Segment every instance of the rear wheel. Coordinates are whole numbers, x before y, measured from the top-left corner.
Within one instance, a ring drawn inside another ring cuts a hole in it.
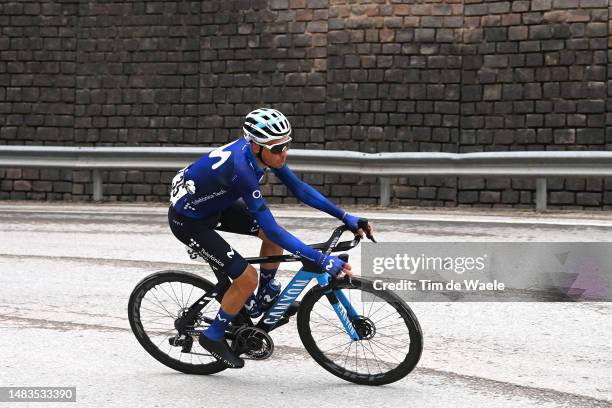
[[[215,286],[209,281],[194,274],[177,271],[163,271],[151,275],[142,280],[134,289],[130,297],[128,307],[128,314],[130,325],[135,336],[148,353],[163,364],[175,370],[190,374],[212,374],[223,370],[227,367],[218,361],[199,345],[197,336],[180,336],[175,328],[175,321],[182,316],[193,303],[206,293],[212,291]],[[194,330],[205,330],[214,318],[220,306],[214,298],[198,315],[193,324]]]
[[[398,381],[410,373],[418,363],[422,352],[422,332],[416,317],[412,311],[401,298],[392,292],[375,290],[370,281],[353,277],[350,282],[346,280],[335,284],[334,290],[342,290],[359,316],[351,321],[361,340],[355,341],[350,338],[320,286],[312,288],[303,298],[299,311],[297,323],[300,337],[305,347],[310,354],[324,369],[345,380],[364,385],[381,385]]]

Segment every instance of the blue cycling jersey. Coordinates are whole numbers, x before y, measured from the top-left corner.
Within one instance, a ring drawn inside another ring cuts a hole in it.
[[[249,210],[261,227],[268,238],[290,252],[317,263],[321,260],[321,253],[307,246],[276,223],[261,194],[259,183],[264,175],[264,171],[260,169],[246,139],[241,138],[233,142],[220,147],[201,158],[196,162],[179,171],[172,181],[171,202],[177,212],[191,218],[202,219],[213,215],[228,207],[241,197]],[[324,197],[314,188],[300,180],[285,164],[281,169],[271,169],[277,176],[294,194],[300,201],[340,219],[345,213]]]

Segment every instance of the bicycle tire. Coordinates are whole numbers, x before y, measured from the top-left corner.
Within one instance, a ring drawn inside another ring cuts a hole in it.
[[[181,372],[189,374],[207,375],[216,373],[226,369],[225,365],[213,358],[211,362],[207,363],[203,363],[199,355],[195,354],[202,364],[194,364],[181,361],[171,357],[160,349],[151,339],[148,335],[141,321],[141,310],[142,302],[149,291],[158,286],[165,283],[172,282],[189,285],[200,289],[204,292],[212,291],[215,285],[206,279],[195,274],[179,271],[162,271],[153,274],[146,277],[137,284],[131,293],[128,304],[128,317],[132,331],[141,345],[150,355],[163,364],[168,367]],[[200,348],[196,338],[193,344]],[[168,320],[172,316],[168,316]]]
[[[355,343],[355,353],[356,359],[355,370],[351,370],[332,360],[320,348],[313,336],[311,328],[313,307],[322,299],[329,304],[320,286],[315,286],[306,294],[302,300],[297,319],[297,325],[300,338],[306,349],[313,359],[326,370],[334,375],[347,381],[363,385],[382,385],[392,383],[406,377],[416,366],[421,356],[423,345],[422,331],[415,315],[406,303],[396,294],[392,292],[375,290],[371,281],[359,278],[352,278],[350,283],[346,280],[333,284],[334,289],[357,290],[374,294],[393,308],[398,313],[408,330],[410,340],[408,352],[403,360],[394,368],[386,372],[371,374],[360,373],[356,371],[359,365],[357,361],[358,345]],[[368,362],[366,350],[370,351],[374,349],[370,341],[370,349],[364,346],[365,341],[361,340],[366,366]],[[373,363],[380,367],[380,363],[374,359]],[[341,321],[335,317],[341,328]],[[348,339],[348,334],[344,333]]]

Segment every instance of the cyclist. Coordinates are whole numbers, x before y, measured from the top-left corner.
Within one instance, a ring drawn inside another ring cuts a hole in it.
[[[358,225],[360,219],[337,207],[312,187],[299,179],[285,164],[291,140],[291,127],[287,118],[278,110],[263,108],[250,112],[246,117],[243,128],[244,136],[211,152],[178,172],[172,182],[171,203],[169,210],[169,224],[174,235],[183,243],[199,253],[215,268],[228,275],[234,281],[223,297],[219,311],[211,325],[200,335],[199,343],[220,361],[230,368],[244,367],[244,360],[234,354],[223,338],[226,328],[248,299],[258,299],[253,293],[259,285],[258,296],[278,270],[279,263],[261,263],[259,279],[256,270],[218,234],[217,230],[256,236],[262,240],[260,256],[282,255],[284,249],[318,265],[333,276],[343,273],[351,275],[351,266],[336,256],[326,255],[306,245],[277,224],[262,196],[259,184],[264,175],[265,169],[270,168],[300,201],[340,219],[355,233],[363,237],[364,231]],[[368,232],[372,232],[372,226],[367,224]]]

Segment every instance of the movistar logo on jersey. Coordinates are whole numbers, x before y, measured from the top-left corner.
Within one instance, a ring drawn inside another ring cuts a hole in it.
[[[228,160],[231,155],[231,151],[224,150],[238,141],[233,142],[229,143],[218,148],[212,151],[209,155],[209,157],[214,158],[219,158],[219,160],[210,167],[215,170],[224,164]]]
[[[330,271],[334,264],[334,260],[332,259],[331,258],[328,264],[329,265],[326,265],[325,269],[328,271]]]

